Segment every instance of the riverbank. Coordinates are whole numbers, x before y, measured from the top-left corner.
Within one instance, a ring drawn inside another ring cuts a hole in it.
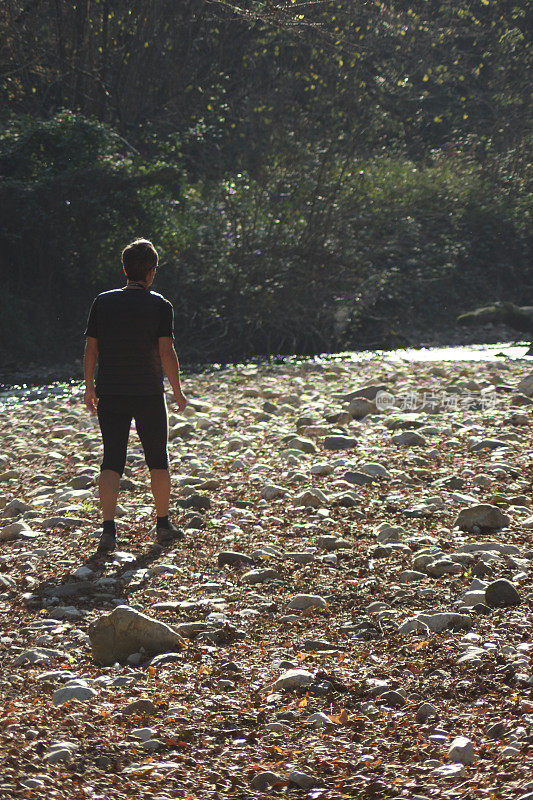
[[[458,361],[495,360],[501,357],[512,359],[528,359],[527,352],[530,346],[529,341],[516,341],[499,339],[495,342],[475,342],[468,344],[447,341],[445,345],[428,344],[422,347],[412,347],[393,350],[368,350],[328,353],[305,357],[295,355],[287,356],[259,357],[251,361],[230,365],[217,363],[205,364],[181,364],[181,371],[186,376],[205,374],[215,374],[226,369],[245,369],[251,365],[259,369],[266,369],[284,364],[353,364],[359,362],[384,359],[392,361]],[[10,405],[50,398],[59,398],[79,394],[82,390],[82,361],[40,368],[35,365],[23,373],[6,374],[0,382],[0,408]]]
[[[456,325],[442,329],[429,330],[421,329],[408,329],[406,335],[399,339],[396,349],[389,343],[374,351],[364,349],[350,351],[356,353],[397,353],[406,348],[461,348],[474,346],[495,345],[502,343],[515,344],[519,343],[527,348],[530,344],[523,335],[513,331],[506,326],[489,323],[471,328],[461,328]],[[83,359],[80,358],[68,361],[42,364],[37,362],[20,363],[20,361],[0,364],[0,392],[8,392],[11,388],[22,389],[31,389],[45,385],[50,385],[81,381],[83,377]],[[330,359],[334,361],[340,356],[344,358],[344,353],[320,353],[315,356],[287,355],[258,356],[244,363],[265,364],[297,360]],[[190,374],[225,367],[238,366],[237,362],[222,362],[215,359],[210,362],[183,362],[182,367],[185,373]],[[80,341],[79,352],[83,351],[83,342]],[[179,341],[176,345],[179,352]]]
[[[94,559],[99,521],[95,481],[101,456],[98,430],[77,393],[5,406],[0,422],[0,595],[3,720],[0,747],[5,766],[0,782],[0,797],[130,797],[254,798],[284,796],[323,798],[520,798],[533,791],[530,748],[533,729],[531,626],[533,622],[531,388],[517,389],[531,369],[520,348],[499,345],[483,350],[468,347],[469,360],[449,360],[457,351],[368,356],[339,354],[334,358],[245,365],[185,377],[189,407],[179,416],[169,400],[173,504],[187,537],[164,551],[153,547],[153,516],[142,454],[134,432],[119,503],[119,551],[105,561]],[[183,640],[163,656],[137,649],[115,665],[114,642],[108,642],[109,667],[91,650],[91,625],[122,604],[177,629]]]

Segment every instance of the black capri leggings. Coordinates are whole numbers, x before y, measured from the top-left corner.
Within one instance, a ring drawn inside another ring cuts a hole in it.
[[[131,421],[135,420],[136,429],[142,445],[148,469],[168,469],[167,439],[168,433],[167,411],[164,394],[143,396],[113,395],[105,395],[99,398],[97,411],[104,447],[104,455],[100,470],[112,470],[122,475],[124,471]]]

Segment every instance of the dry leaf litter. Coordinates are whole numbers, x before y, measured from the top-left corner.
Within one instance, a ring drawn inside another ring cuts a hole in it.
[[[523,362],[396,363],[383,358],[365,363],[306,363],[229,369],[185,380],[190,403],[182,416],[169,411],[174,517],[186,530],[186,539],[163,549],[153,546],[153,511],[140,444],[133,433],[120,497],[117,552],[104,559],[94,557],[100,528],[96,482],[101,454],[99,430],[78,395],[9,407],[0,416],[1,757],[0,798],[164,800],[168,798],[456,798],[533,798],[532,479],[531,411],[533,386]]]

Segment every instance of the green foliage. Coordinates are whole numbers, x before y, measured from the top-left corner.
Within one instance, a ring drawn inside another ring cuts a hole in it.
[[[126,241],[141,233],[152,232],[154,208],[163,202],[171,203],[181,193],[181,176],[177,170],[161,164],[148,165],[136,156],[129,154],[116,134],[102,123],[63,111],[50,120],[34,122],[27,118],[17,118],[4,128],[0,137],[0,172],[4,177],[0,184],[0,270],[4,297],[12,300],[0,317],[2,350],[19,355],[49,356],[61,349],[67,352],[73,336],[78,347],[80,320],[86,315],[91,295],[116,284],[121,249]]]
[[[263,352],[314,352],[348,345],[375,344],[391,340],[392,331],[415,319],[428,325],[451,319],[459,305],[494,290],[505,295],[512,275],[517,287],[529,279],[528,232],[520,227],[519,207],[527,193],[517,180],[512,191],[509,176],[493,176],[475,161],[460,155],[452,160],[436,153],[431,163],[423,167],[405,158],[376,157],[341,161],[337,155],[309,154],[304,160],[273,164],[260,182],[240,173],[233,181],[189,189],[183,198],[176,268],[181,280],[177,301],[182,317],[191,321],[186,341],[193,341],[205,358],[214,344],[217,353],[243,356]],[[351,321],[341,327],[339,316]]]

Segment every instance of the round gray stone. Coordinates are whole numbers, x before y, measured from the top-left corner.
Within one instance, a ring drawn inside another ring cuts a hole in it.
[[[266,772],[261,772],[254,776],[250,784],[251,788],[261,791],[263,791],[270,788],[278,782],[282,780],[279,774],[271,771],[264,771]]]
[[[380,700],[385,702],[387,706],[393,708],[397,708],[401,707],[405,705],[406,701],[404,696],[398,692],[394,690],[386,691],[380,695]]]
[[[499,579],[489,584],[485,590],[485,599],[487,604],[492,607],[499,607],[512,606],[520,604],[520,596],[514,585],[509,581],[505,579]]]

